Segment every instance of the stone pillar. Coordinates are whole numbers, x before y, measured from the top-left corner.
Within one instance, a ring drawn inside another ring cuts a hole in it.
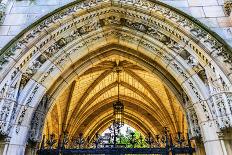
[[[232,154],[232,139],[228,140],[224,140],[225,145],[226,149],[226,151],[227,151],[229,155]]]
[[[36,151],[38,150],[39,143],[29,141],[27,145],[26,144],[25,155],[36,155]]]
[[[195,142],[196,146],[195,145],[196,151],[196,155],[206,155],[205,151],[204,144],[201,138],[197,138],[196,140],[195,138]]]
[[[5,142],[3,138],[0,138],[0,154],[2,155],[4,152],[6,142]]]
[[[225,150],[225,145],[224,143],[219,137],[217,133],[217,128],[214,122],[215,121],[209,121],[207,122],[203,122],[200,124],[203,136],[203,141],[205,149],[206,154],[209,155],[226,155],[228,154],[226,148]]]
[[[230,154],[228,155],[232,154],[232,129],[227,129],[225,130],[224,130],[220,132],[218,132],[218,134],[219,138],[224,145],[225,147],[225,151],[226,149],[227,154]]]

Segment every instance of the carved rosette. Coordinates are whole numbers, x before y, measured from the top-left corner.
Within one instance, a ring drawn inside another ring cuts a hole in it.
[[[31,121],[31,126],[29,136],[29,140],[33,142],[39,142],[41,139],[44,122],[48,108],[49,101],[50,101],[48,96],[46,95],[45,95],[40,102],[35,112],[34,113],[33,117]]]
[[[230,16],[232,7],[232,0],[225,0],[224,4],[224,8],[226,15]]]

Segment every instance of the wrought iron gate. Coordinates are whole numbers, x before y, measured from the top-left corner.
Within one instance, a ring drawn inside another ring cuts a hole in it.
[[[166,155],[187,154],[192,155],[195,151],[195,149],[193,148],[187,147],[184,147],[180,148],[104,148],[86,149],[45,149],[39,150],[38,153],[40,155],[66,155],[93,154],[98,154],[115,155],[134,154],[155,154]]]
[[[147,139],[146,137],[147,148],[134,148],[135,140],[133,134],[130,141],[132,145],[132,148],[126,148],[126,144],[102,144],[102,138],[98,134],[92,144],[88,139],[85,141],[81,134],[75,139],[71,141],[75,144],[68,147],[66,147],[68,143],[68,139],[66,134],[64,134],[63,138],[59,138],[59,141],[57,146],[55,149],[54,145],[57,141],[54,135],[50,135],[46,142],[47,146],[48,147],[44,147],[44,136],[41,144],[41,148],[37,152],[38,155],[65,155],[98,154],[115,155],[134,154],[149,154],[172,155],[178,155],[182,154],[187,155],[191,155],[195,152],[195,148],[192,147],[190,139],[185,139],[181,137],[180,133],[177,134],[177,138],[172,138],[171,135],[165,132],[164,136],[158,136],[158,134],[154,140],[149,132]],[[88,145],[91,144],[92,146]]]

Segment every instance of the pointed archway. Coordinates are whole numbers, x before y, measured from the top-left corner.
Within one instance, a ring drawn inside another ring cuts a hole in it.
[[[1,132],[9,141],[4,147],[4,154],[11,154],[16,152],[20,154],[24,152],[27,136],[30,132],[31,140],[38,140],[41,135],[41,125],[43,126],[46,113],[60,94],[79,76],[88,73],[88,69],[99,70],[95,66],[109,57],[115,55],[122,57],[127,61],[160,78],[168,89],[174,93],[177,99],[183,107],[188,117],[189,128],[193,137],[201,135],[207,154],[227,154],[226,141],[217,133],[222,133],[226,129],[230,129],[232,121],[231,116],[231,49],[216,34],[212,33],[197,21],[181,12],[160,2],[144,1],[106,1],[90,1],[74,2],[47,15],[25,30],[2,49],[1,54],[0,86],[1,104]],[[127,74],[138,80],[140,77],[129,70]],[[124,82],[124,87],[131,88],[128,84]],[[148,86],[147,91],[154,96],[151,91]],[[31,124],[31,120],[40,123]],[[146,82],[139,83],[146,87]]]

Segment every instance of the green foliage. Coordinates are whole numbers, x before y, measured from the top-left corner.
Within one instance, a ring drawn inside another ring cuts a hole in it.
[[[126,135],[121,134],[118,136],[117,143],[120,144],[124,144],[128,147],[126,148],[143,148],[148,147],[147,143],[145,142],[145,138],[137,131],[131,131],[125,134]]]

